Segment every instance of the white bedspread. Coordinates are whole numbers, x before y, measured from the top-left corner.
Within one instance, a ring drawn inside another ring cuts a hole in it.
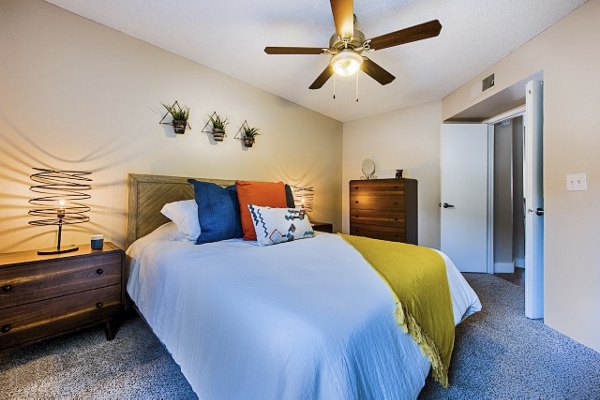
[[[127,251],[132,260],[127,290],[156,335],[167,348],[200,399],[382,399],[415,398],[423,387],[430,365],[410,336],[403,333],[394,320],[394,299],[388,287],[357,251],[337,235],[318,233],[316,237],[268,247],[257,247],[255,243],[235,240],[199,245],[190,242],[166,240],[158,233],[140,239]],[[476,295],[448,258],[444,256],[452,297],[455,323],[459,322],[462,316],[480,310],[481,306]]]

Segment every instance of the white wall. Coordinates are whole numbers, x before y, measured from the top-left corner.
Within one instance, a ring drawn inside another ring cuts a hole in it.
[[[512,167],[513,161],[512,157],[513,149],[513,124],[506,126],[499,124],[494,125],[494,198],[493,202],[494,208],[493,225],[494,237],[494,272],[512,272],[513,267],[513,217],[512,178],[513,172]]]
[[[513,174],[512,178],[513,182],[513,236],[513,256],[515,260],[515,266],[524,267],[525,245],[525,239],[523,191],[523,116],[512,119],[513,135]]]
[[[341,219],[340,199],[342,123],[316,113],[138,40],[38,0],[3,0],[0,7],[0,252],[4,252],[52,246],[55,239],[55,228],[32,227],[28,225],[29,175],[34,167],[42,167],[93,171],[93,179],[91,223],[66,227],[64,243],[88,243],[90,232],[103,232],[107,239],[122,245],[126,234],[127,174],[131,172],[233,179],[278,180],[315,187],[315,206],[314,219],[333,222],[339,230]],[[170,127],[157,124],[165,112],[160,103],[175,101],[191,107],[191,132],[175,136]],[[208,114],[216,110],[230,117],[229,136],[222,144],[211,144],[207,135],[201,132]],[[233,136],[244,119],[262,130],[253,148],[246,150]]]
[[[404,169],[404,177],[418,179],[418,216],[419,244],[439,248],[440,238],[440,213],[439,209],[440,187],[440,148],[441,102],[434,102],[415,107],[344,123],[343,132],[342,202],[343,224],[343,232],[349,232],[349,191],[348,182],[353,179],[359,179],[363,174],[361,168],[362,161],[366,158],[374,159],[376,166],[376,174],[378,178],[394,178],[396,169]]]
[[[524,266],[524,226],[523,203],[523,118],[519,116],[509,121],[509,125],[498,124],[494,125],[494,254],[495,272],[512,272],[514,266]]]
[[[600,258],[597,251],[600,235],[600,166],[597,156],[600,145],[600,80],[597,75],[600,70],[600,30],[597,25],[600,20],[600,0],[591,0],[571,14],[443,99],[442,106],[445,120],[542,69],[544,76],[544,173],[545,221],[545,323],[561,332],[600,352]],[[589,189],[584,192],[566,192],[566,174],[586,171]],[[481,78],[495,73],[495,87],[484,94],[479,93]]]

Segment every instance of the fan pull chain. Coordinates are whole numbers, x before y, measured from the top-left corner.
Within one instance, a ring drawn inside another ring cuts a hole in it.
[[[336,74],[334,74],[333,77],[333,98],[335,101],[336,97]]]
[[[358,97],[359,97],[358,93],[359,89],[358,82],[359,78],[359,74],[357,72],[356,75],[356,90],[355,94],[356,100],[354,101],[358,102],[359,101]]]

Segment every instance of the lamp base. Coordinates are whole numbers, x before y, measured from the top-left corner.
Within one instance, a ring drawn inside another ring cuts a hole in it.
[[[53,248],[38,250],[37,254],[40,255],[46,255],[59,254],[76,251],[79,250],[79,246],[70,245],[68,246],[57,248]]]

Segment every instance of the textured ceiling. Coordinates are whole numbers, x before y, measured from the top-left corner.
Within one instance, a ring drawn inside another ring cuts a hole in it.
[[[444,26],[439,37],[370,53],[369,57],[396,76],[396,81],[383,87],[363,73],[359,74],[359,103],[354,102],[355,78],[336,78],[337,97],[333,99],[333,78],[321,90],[309,90],[308,86],[327,65],[329,58],[324,55],[267,56],[263,51],[264,46],[293,46],[326,47],[334,29],[329,0],[286,1],[262,0],[172,0],[168,1],[128,0],[46,0],[53,4],[194,61],[343,122],[441,99],[581,5],[585,0],[354,0],[354,6],[360,28],[369,38],[438,18]]]

